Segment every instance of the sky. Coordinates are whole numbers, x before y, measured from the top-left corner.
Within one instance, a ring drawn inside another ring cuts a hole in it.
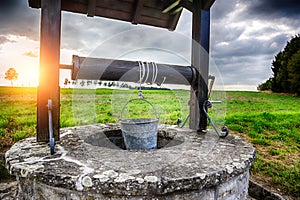
[[[216,0],[211,9],[211,28],[210,47],[211,71],[213,75],[217,74],[217,79],[225,90],[256,90],[258,84],[262,83],[272,76],[271,65],[275,55],[283,49],[288,41],[295,35],[300,33],[300,0]],[[191,12],[184,10],[174,33],[164,29],[141,25],[134,25],[130,23],[98,17],[91,18],[84,15],[65,12],[62,13],[61,52],[61,64],[71,64],[73,54],[82,56],[150,61],[183,65],[189,65],[190,59],[191,27]],[[37,84],[38,77],[39,53],[40,9],[29,8],[27,0],[1,0],[0,7],[0,85],[7,85],[11,83],[4,79],[5,73],[10,67],[14,67],[20,76],[14,85],[33,86]],[[69,78],[70,74],[68,70],[61,70],[61,84],[65,78]]]

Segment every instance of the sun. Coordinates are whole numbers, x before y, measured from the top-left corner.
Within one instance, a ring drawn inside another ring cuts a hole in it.
[[[25,65],[24,65],[20,68],[19,69],[19,76],[18,81],[21,86],[25,86],[36,87],[38,85],[39,73],[39,69],[37,65],[27,64]]]

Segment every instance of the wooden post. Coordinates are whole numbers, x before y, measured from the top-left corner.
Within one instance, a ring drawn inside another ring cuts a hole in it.
[[[61,25],[61,0],[41,0],[41,21],[40,44],[40,58],[39,79],[39,83],[37,97],[37,142],[45,142],[49,141],[48,109],[47,107],[48,99],[52,100],[53,109],[52,110],[53,128],[53,132],[55,140],[59,140],[60,97],[59,80],[60,45]]]
[[[204,101],[208,99],[208,88],[207,86],[208,82],[209,60],[208,56],[209,48],[210,17],[210,12],[202,10],[201,0],[194,0],[193,2],[194,6],[192,22],[192,58],[191,62],[193,67],[198,71],[197,76],[191,87],[190,108],[190,128],[196,130],[201,131],[205,131],[207,127],[207,119],[205,114],[202,109]]]

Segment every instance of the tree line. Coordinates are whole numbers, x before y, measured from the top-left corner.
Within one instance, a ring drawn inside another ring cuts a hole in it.
[[[257,89],[261,91],[264,90],[270,90],[274,92],[293,93],[300,95],[300,34],[296,35],[291,40],[287,42],[285,48],[276,55],[272,63],[272,68],[273,76],[264,83],[260,84]]]
[[[79,85],[82,87],[95,85],[94,86],[112,87],[127,88],[131,89],[132,87],[132,86],[126,83],[121,83],[113,81],[109,82],[105,81],[91,80],[83,80],[77,81],[79,80],[73,80],[71,81],[67,78],[65,78],[64,83],[65,86],[70,85],[77,85],[79,82]]]

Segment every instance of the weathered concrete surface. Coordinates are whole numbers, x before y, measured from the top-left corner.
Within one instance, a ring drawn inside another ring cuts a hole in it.
[[[160,132],[174,139],[163,148],[149,151],[131,151],[123,150],[116,146],[105,136],[104,131],[120,129],[117,125],[107,125],[99,124],[72,128],[62,129],[61,141],[56,144],[56,155],[50,156],[48,145],[35,142],[35,138],[29,138],[15,144],[5,155],[8,169],[17,177],[19,188],[18,194],[20,199],[104,199],[228,199],[247,199],[249,169],[255,158],[255,149],[248,143],[239,137],[231,135],[224,139],[217,137],[215,133],[211,132],[201,135],[189,129],[181,129],[168,126],[160,127]],[[97,147],[84,141],[97,133]]]
[[[17,194],[17,188],[18,186],[16,181],[10,181],[12,182],[0,183],[0,199],[3,200],[8,200],[15,199],[15,198]]]
[[[273,200],[284,200],[284,198],[279,194],[271,191],[265,188],[259,184],[252,180],[250,180],[249,183],[249,187],[248,191],[250,195],[254,198],[258,199]]]

